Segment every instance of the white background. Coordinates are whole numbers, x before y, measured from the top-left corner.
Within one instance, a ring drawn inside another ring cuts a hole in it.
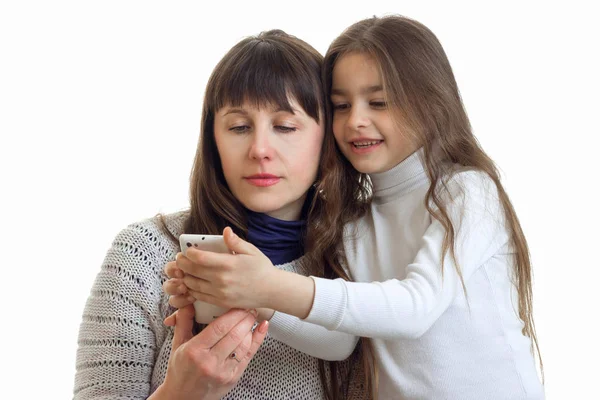
[[[3,279],[2,359],[0,375],[2,398],[70,398],[72,394],[77,336],[82,310],[94,278],[115,234],[129,223],[164,212],[186,209],[189,173],[198,136],[202,95],[206,81],[216,62],[242,37],[277,27],[303,38],[324,54],[331,40],[351,23],[374,14],[401,13],[425,23],[439,37],[451,61],[476,135],[488,153],[497,161],[529,241],[535,271],[534,302],[536,322],[545,366],[547,399],[580,399],[596,397],[599,351],[597,322],[599,298],[598,219],[598,155],[599,32],[597,16],[587,4],[575,2],[487,2],[369,1],[361,2],[255,1],[174,2],[108,1],[1,2],[0,11],[0,169],[1,254]]]

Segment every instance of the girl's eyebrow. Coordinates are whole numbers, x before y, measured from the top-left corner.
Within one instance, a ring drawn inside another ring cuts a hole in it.
[[[363,95],[368,94],[377,93],[375,92],[383,91],[383,89],[382,85],[372,85],[374,86],[370,86],[361,88],[359,92]],[[331,95],[342,95],[346,94],[346,91],[342,89],[336,88],[332,88],[331,93]]]

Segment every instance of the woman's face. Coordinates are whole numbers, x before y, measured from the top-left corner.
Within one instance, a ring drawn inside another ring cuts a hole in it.
[[[301,210],[308,190],[315,181],[319,164],[324,132],[324,127],[306,114],[296,101],[290,101],[294,114],[277,108],[258,107],[246,103],[240,107],[224,107],[216,113],[214,123],[214,134],[224,174],[229,188],[233,194],[246,208],[283,220],[297,220],[300,216]]]

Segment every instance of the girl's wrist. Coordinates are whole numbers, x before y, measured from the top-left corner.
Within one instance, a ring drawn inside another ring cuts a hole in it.
[[[269,285],[269,289],[266,293],[266,308],[292,315],[302,319],[306,318],[311,310],[314,297],[314,282],[311,278],[291,272],[277,269],[273,272],[273,278]]]

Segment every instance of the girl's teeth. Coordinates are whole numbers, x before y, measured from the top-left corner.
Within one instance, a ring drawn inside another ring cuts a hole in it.
[[[358,142],[353,143],[354,146],[358,148],[362,148],[371,146],[380,143],[377,141],[372,141],[370,142],[364,142],[356,143]]]

